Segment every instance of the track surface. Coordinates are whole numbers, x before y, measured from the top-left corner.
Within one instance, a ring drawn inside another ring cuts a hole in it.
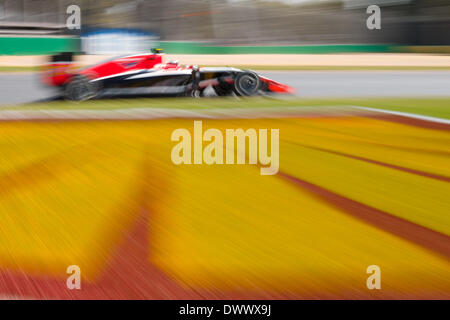
[[[402,97],[411,96],[450,96],[450,71],[339,71],[321,72],[313,71],[285,72],[279,71],[277,72],[262,72],[264,75],[292,86],[298,90],[298,95],[306,97],[333,97],[398,96]]]
[[[261,74],[292,86],[298,90],[298,95],[302,97],[363,97],[386,96],[397,97],[414,96],[450,96],[450,71],[269,71],[262,71]],[[27,103],[50,98],[56,95],[54,91],[39,84],[39,74],[11,74],[0,74],[0,104],[10,104]]]

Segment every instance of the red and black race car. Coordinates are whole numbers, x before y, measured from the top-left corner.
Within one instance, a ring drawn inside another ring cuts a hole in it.
[[[139,54],[120,57],[81,69],[76,69],[73,62],[72,53],[63,53],[52,56],[52,62],[45,68],[42,79],[45,84],[59,88],[64,98],[70,100],[86,100],[101,96],[118,94],[123,95],[146,95],[155,94],[191,96],[196,97],[203,96],[206,88],[212,88],[215,95],[222,96],[234,95],[241,96],[261,95],[271,93],[279,93],[290,94],[294,93],[294,89],[288,86],[259,75],[254,72],[230,67],[202,67],[181,65],[176,61],[163,63],[163,54],[160,48],[148,54]]]

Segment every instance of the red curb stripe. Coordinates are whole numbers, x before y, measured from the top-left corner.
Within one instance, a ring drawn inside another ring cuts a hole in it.
[[[450,237],[446,235],[423,226],[414,223],[404,219],[342,196],[321,187],[282,172],[278,172],[278,176],[309,192],[314,195],[351,216],[371,225],[432,251],[442,256],[447,260],[450,260]]]
[[[374,164],[405,172],[414,174],[446,182],[450,182],[450,177],[439,175],[418,170],[404,167],[391,164],[354,155],[349,154],[338,151],[330,150],[317,147],[309,146],[301,144],[296,144],[298,145],[307,148],[316,150],[333,154],[341,156]]]

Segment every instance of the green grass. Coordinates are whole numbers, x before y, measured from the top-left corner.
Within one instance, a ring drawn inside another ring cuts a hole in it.
[[[450,98],[438,98],[402,99],[401,98],[395,99],[380,99],[375,99],[356,100],[355,105],[403,112],[436,117],[441,118],[450,119]]]
[[[257,97],[240,99],[230,98],[205,98],[201,99],[185,98],[152,98],[130,99],[101,100],[81,102],[72,102],[58,101],[23,105],[11,107],[4,107],[0,109],[29,110],[67,110],[74,109],[97,110],[105,110],[137,108],[193,109],[236,108],[312,107],[333,106],[361,106],[412,113],[443,118],[450,119],[450,98],[419,98],[415,99],[411,98],[348,98],[330,99],[272,98]]]
[[[35,66],[0,66],[0,72],[34,72],[39,71],[39,67]]]

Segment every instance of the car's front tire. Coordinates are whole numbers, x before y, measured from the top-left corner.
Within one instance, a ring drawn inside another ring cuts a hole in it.
[[[255,72],[249,71],[245,71],[238,74],[234,80],[234,87],[233,89],[237,95],[244,96],[252,96],[258,94],[261,86],[261,81],[259,77]]]

